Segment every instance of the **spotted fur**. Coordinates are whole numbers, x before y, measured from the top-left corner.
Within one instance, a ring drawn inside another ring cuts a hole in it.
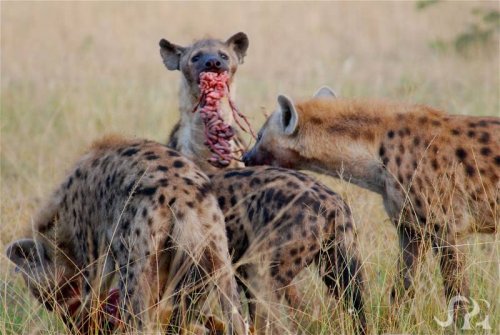
[[[245,334],[242,317],[233,311],[239,309],[239,301],[229,256],[223,222],[223,215],[212,192],[212,183],[195,165],[177,152],[155,142],[142,140],[126,140],[115,136],[97,142],[78,162],[34,220],[34,229],[31,238],[13,242],[7,249],[7,255],[21,270],[31,292],[50,309],[56,309],[65,316],[73,316],[67,323],[84,333],[94,333],[95,329],[90,322],[95,299],[106,297],[111,286],[116,281],[119,289],[119,307],[126,331],[143,329],[148,318],[168,289],[172,291],[174,308],[169,329],[174,332],[181,324],[183,314],[178,307],[192,300],[181,297],[181,292],[187,292],[189,282],[195,280],[206,287],[208,276],[216,274],[215,281],[220,289],[223,309],[226,317],[234,322],[234,333]]]
[[[468,296],[469,290],[464,272],[465,260],[463,239],[473,232],[492,233],[497,231],[500,218],[500,119],[493,117],[480,117],[451,115],[428,106],[369,101],[318,98],[296,104],[286,97],[281,95],[278,99],[279,108],[267,121],[260,132],[258,142],[244,158],[248,165],[269,164],[299,169],[307,169],[343,178],[382,195],[386,211],[398,230],[401,248],[400,270],[402,287],[395,286],[392,296],[398,301],[403,291],[411,288],[415,269],[419,260],[432,241],[440,255],[440,264],[447,299],[459,294]]]
[[[252,298],[269,284],[274,296],[266,295],[266,300],[270,303],[278,301],[284,295],[290,305],[296,308],[301,308],[301,297],[291,281],[306,267],[314,263],[321,269],[320,275],[332,295],[338,298],[343,297],[347,308],[353,308],[358,332],[365,333],[366,322],[363,307],[363,277],[360,259],[357,251],[356,232],[350,209],[340,196],[311,177],[301,173],[275,167],[252,167],[239,169],[229,169],[210,176],[212,181],[219,188],[216,192],[219,204],[225,216],[229,247],[233,261],[238,267],[244,286],[248,286],[246,293]]]

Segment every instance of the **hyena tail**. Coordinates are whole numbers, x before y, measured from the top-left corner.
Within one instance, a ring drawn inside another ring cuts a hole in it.
[[[326,266],[326,270],[322,277],[330,292],[337,298],[343,298],[345,308],[353,317],[357,334],[366,334],[366,320],[364,308],[363,293],[363,274],[360,260],[355,251],[352,244],[347,242],[343,235],[330,243],[326,252],[322,254],[322,261]]]

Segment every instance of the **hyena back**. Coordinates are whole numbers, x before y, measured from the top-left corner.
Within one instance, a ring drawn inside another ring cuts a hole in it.
[[[7,249],[7,255],[21,270],[31,293],[47,306],[73,318],[67,322],[85,334],[95,332],[89,322],[92,306],[99,297],[106,297],[113,282],[118,281],[120,314],[127,331],[143,329],[147,311],[153,310],[168,286],[175,285],[174,309],[170,328],[174,330],[181,325],[181,313],[177,307],[182,304],[180,293],[195,268],[203,276],[216,275],[215,283],[220,286],[223,309],[228,320],[234,320],[235,333],[245,334],[243,322],[240,316],[232,314],[239,305],[235,280],[230,271],[231,267],[222,215],[211,189],[211,182],[195,165],[175,151],[154,142],[142,140],[127,140],[116,137],[109,137],[94,144],[90,151],[82,157],[36,218],[32,238],[14,241]],[[205,284],[208,278],[198,278]]]
[[[230,249],[234,262],[239,261],[242,255],[254,262],[238,269],[246,282],[251,284],[247,293],[251,295],[263,281],[256,271],[257,266],[266,267],[258,260],[259,254],[269,258],[265,275],[270,275],[270,287],[279,294],[271,294],[276,300],[284,292],[291,307],[299,308],[299,296],[291,281],[303,268],[319,258],[320,250],[324,250],[326,271],[323,276],[332,293],[341,290],[347,304],[355,310],[358,332],[366,332],[366,324],[362,300],[363,274],[360,268],[361,264],[357,254],[352,218],[347,206],[340,197],[310,177],[290,170],[280,169],[247,168],[243,170],[234,169],[244,167],[239,161],[234,161],[233,169],[224,170],[215,168],[207,162],[210,152],[205,144],[203,126],[198,113],[192,113],[200,97],[198,79],[201,72],[211,72],[229,71],[230,92],[234,92],[234,77],[238,64],[242,64],[248,45],[248,39],[244,33],[238,33],[224,42],[212,39],[203,39],[187,47],[181,47],[162,39],[160,43],[163,60],[168,70],[181,70],[180,107],[181,119],[173,129],[168,144],[196,162],[210,176],[221,207],[225,216]],[[222,104],[222,113],[226,122],[234,127],[234,121],[228,105]],[[230,143],[234,149],[243,149],[242,141],[237,138]],[[284,195],[295,204],[291,207],[282,199]],[[255,312],[255,306],[251,305],[250,313],[253,320]],[[343,231],[341,222],[347,222],[347,231]],[[324,217],[334,212],[338,213],[336,217]],[[310,211],[311,200],[316,211]],[[316,209],[319,204],[326,212]],[[286,215],[282,214],[286,206]]]
[[[493,117],[479,117],[450,115],[427,106],[416,106],[385,102],[319,98],[295,104],[285,96],[278,96],[279,109],[266,121],[259,134],[259,141],[243,158],[247,165],[269,164],[299,169],[307,169],[343,178],[382,195],[386,211],[397,228],[401,247],[400,272],[401,276],[400,285],[393,290],[392,297],[399,301],[401,293],[412,287],[412,279],[419,260],[428,246],[434,244],[439,252],[441,269],[447,298],[469,294],[468,284],[463,272],[465,267],[464,244],[460,241],[472,232],[491,233],[497,232],[500,216],[500,119]]]

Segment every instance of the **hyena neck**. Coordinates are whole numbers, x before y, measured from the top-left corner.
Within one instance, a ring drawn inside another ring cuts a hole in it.
[[[204,143],[206,139],[203,121],[201,120],[199,110],[196,108],[200,98],[199,90],[194,90],[183,76],[179,92],[179,101],[180,119],[169,138],[169,146],[177,150],[192,160],[206,172],[213,172],[219,170],[207,162],[212,154],[208,147]],[[221,103],[221,113],[225,122],[234,128],[234,119],[230,108],[228,99],[225,97]],[[228,167],[232,168],[245,166],[240,162],[233,160]],[[234,151],[241,149],[239,144],[235,140],[231,140],[230,143]],[[230,90],[231,98],[234,97],[235,84],[231,84]],[[239,154],[235,153],[236,157]]]
[[[308,165],[308,169],[323,174],[327,174],[354,184],[358,186],[380,194],[384,194],[385,178],[385,174],[380,163],[377,160],[364,157],[360,157],[352,161],[342,160],[344,161],[326,161],[311,159]]]
[[[315,141],[314,149],[310,152],[306,154],[310,157],[307,161],[308,168],[316,172],[325,173],[350,182],[361,187],[380,194],[384,193],[387,178],[390,178],[382,162],[380,155],[380,148],[383,142],[386,131],[379,125],[373,125],[367,124],[362,127],[352,136],[344,136],[341,141],[332,138],[331,136],[314,136],[313,141]]]

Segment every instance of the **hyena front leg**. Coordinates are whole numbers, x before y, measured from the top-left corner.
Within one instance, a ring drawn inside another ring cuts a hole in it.
[[[119,305],[120,317],[124,323],[125,331],[135,331],[143,329],[144,325],[144,318],[143,314],[145,301],[149,295],[148,292],[144,292],[144,285],[143,274],[147,272],[145,268],[148,264],[145,258],[145,254],[147,250],[141,252],[137,241],[130,239],[126,242],[123,237],[113,241],[113,253],[119,268],[119,283],[120,301]]]
[[[411,227],[417,227],[425,222],[414,222],[413,218],[414,214],[411,208],[403,206],[397,201],[392,201],[389,197],[384,197],[384,206],[392,222],[396,227],[398,235],[400,249],[400,253],[398,261],[398,273],[396,277],[394,285],[391,291],[391,301],[396,310],[405,297],[411,297],[414,295],[413,288],[413,280],[417,267],[420,262],[422,256],[429,246],[423,241],[421,232],[417,231]]]
[[[109,321],[117,315],[103,315],[101,307],[101,302],[108,298],[108,294],[115,271],[115,264],[113,256],[109,254],[93,261],[81,271],[82,289],[80,307],[75,319],[69,323],[76,322],[70,326],[83,334],[90,333],[96,329],[103,333],[108,333],[113,326]],[[95,246],[101,250],[108,244],[105,242],[101,245]]]
[[[238,274],[236,277],[237,284],[240,291],[244,296],[247,301],[249,318],[252,322],[255,318],[256,308],[255,297],[251,289],[247,286],[248,282],[248,275],[246,270],[246,266],[242,265],[238,270]]]
[[[418,264],[420,264],[423,256],[428,249],[428,244],[423,241],[421,234],[417,232],[413,229],[408,227],[403,223],[399,223],[397,226],[400,248],[400,257],[398,263],[398,275],[391,293],[391,301],[397,305],[401,303],[404,297],[413,297],[414,293],[413,281],[415,276]]]

